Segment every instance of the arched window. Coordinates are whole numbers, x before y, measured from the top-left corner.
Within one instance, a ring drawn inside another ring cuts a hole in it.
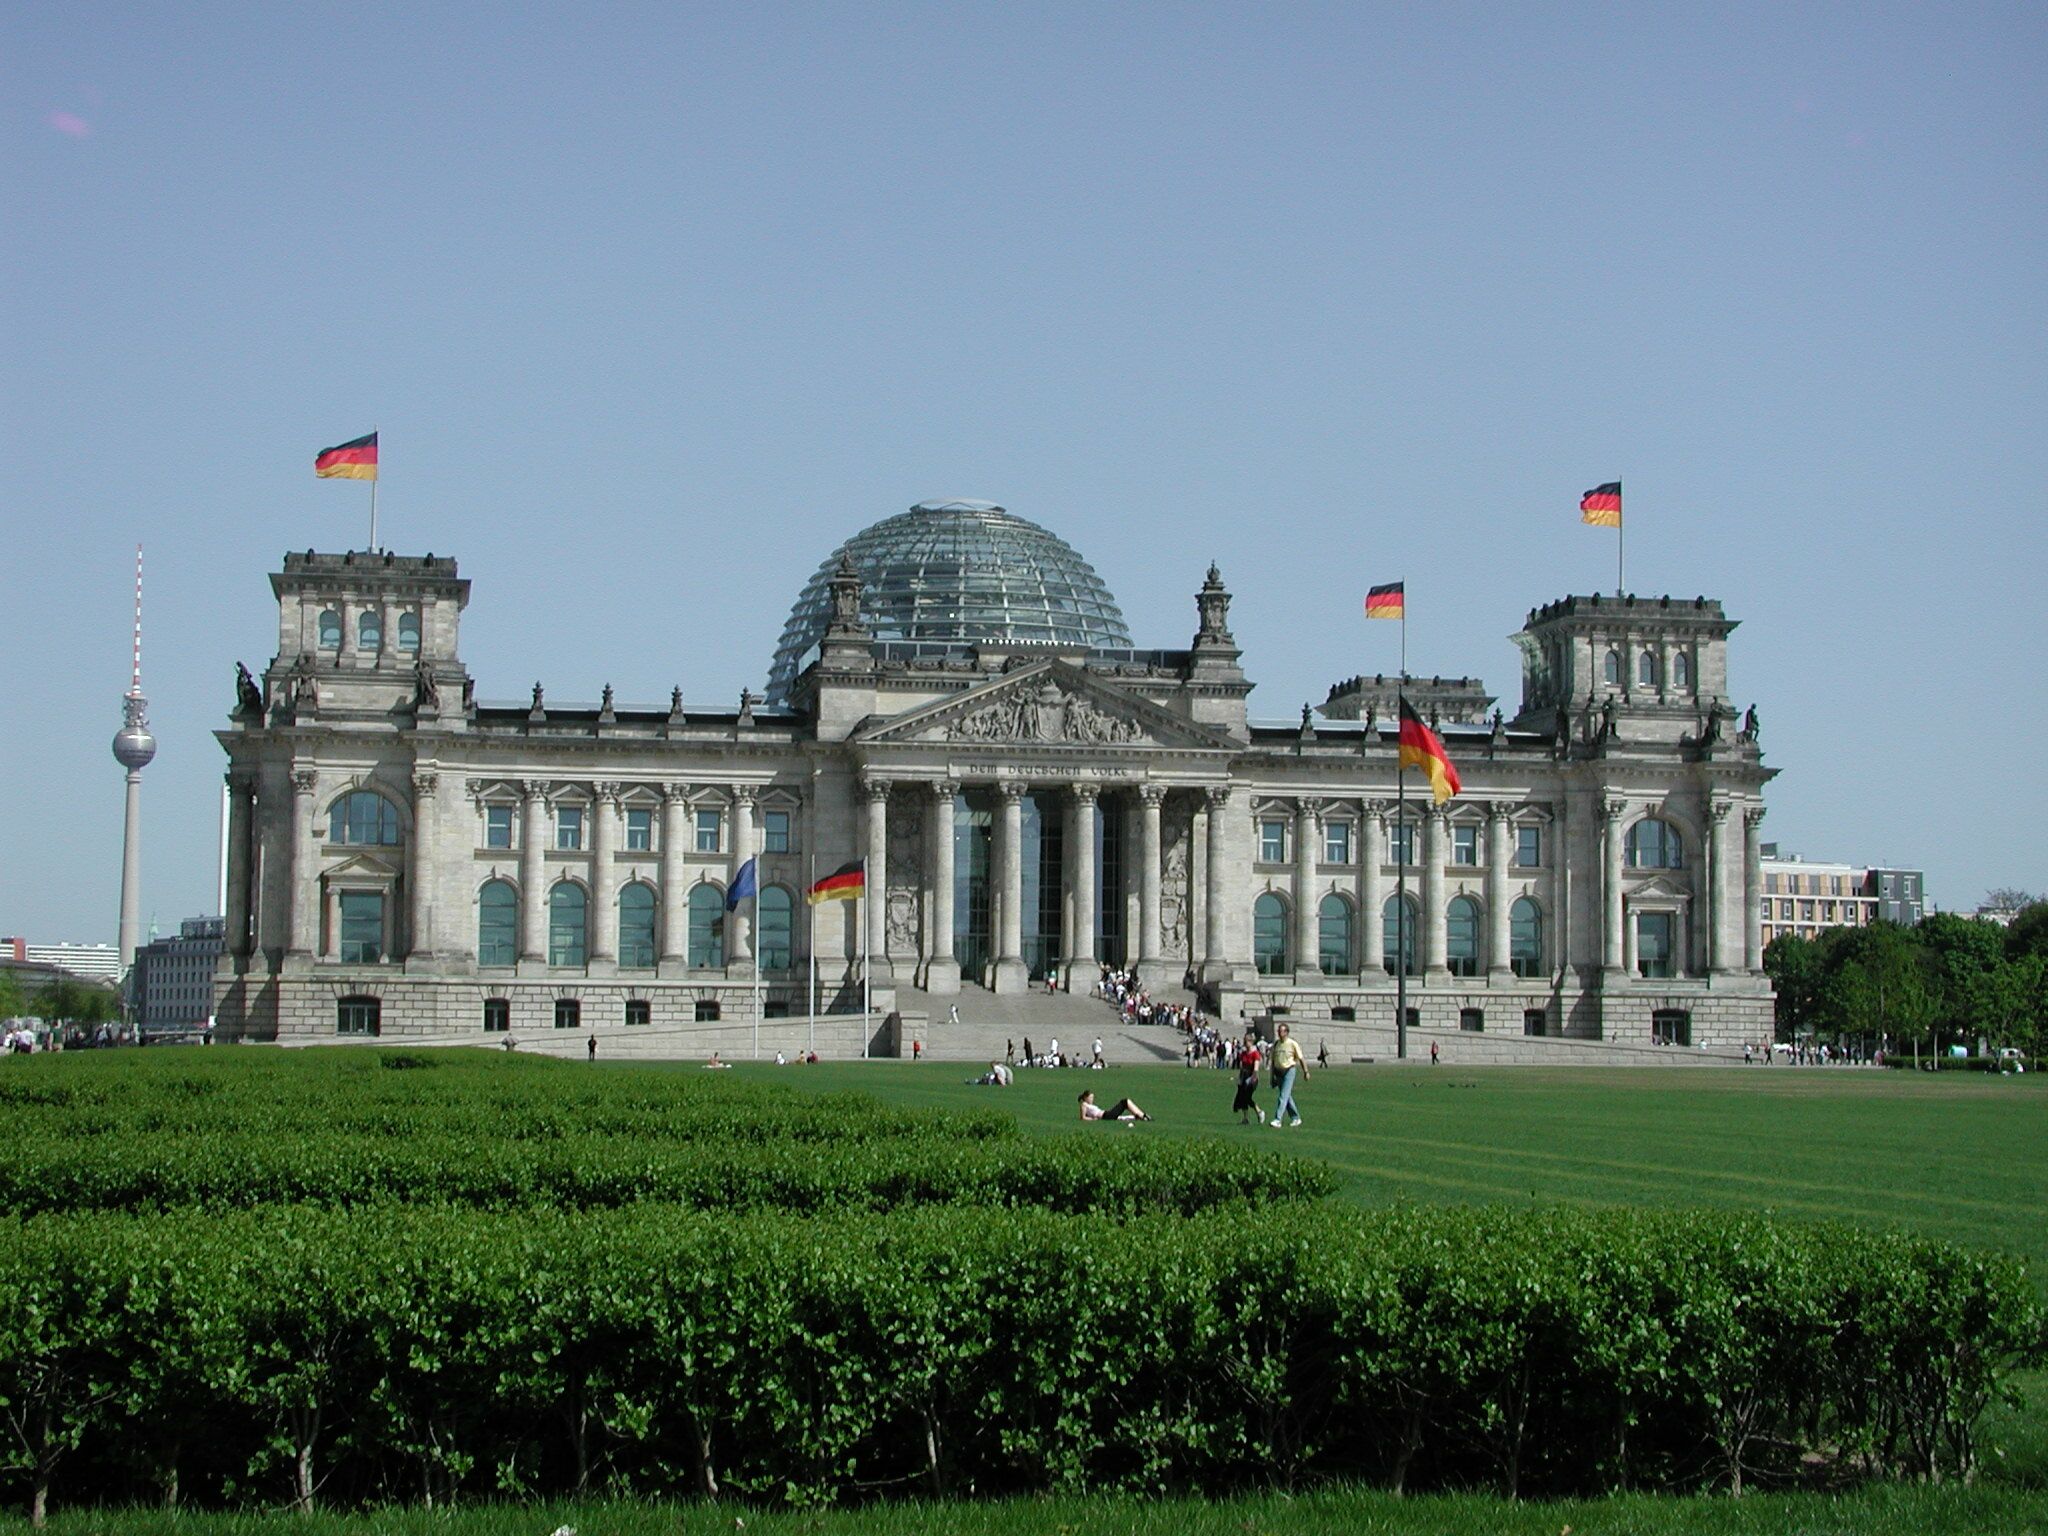
[[[724,899],[717,887],[701,882],[691,890],[688,901],[688,966],[699,969],[721,968],[725,964],[723,942]]]
[[[556,884],[549,893],[549,965],[554,966],[582,966],[587,960],[587,895],[581,885],[565,880]]]
[[[1383,947],[1385,967],[1390,974],[1396,972],[1397,965],[1411,975],[1417,972],[1417,932],[1419,924],[1419,910],[1413,897],[1389,897],[1383,908]]]
[[[1447,909],[1446,960],[1452,974],[1460,976],[1476,976],[1479,970],[1481,913],[1479,905],[1473,898],[1461,895],[1450,902]]]
[[[1657,659],[1652,652],[1644,651],[1638,657],[1638,681],[1641,686],[1654,687],[1657,683]]]
[[[339,844],[392,846],[401,842],[398,812],[394,804],[375,792],[358,789],[335,801],[330,812],[329,842]]]
[[[343,623],[340,613],[332,609],[321,612],[318,621],[318,646],[323,649],[338,650],[341,645],[343,636]]]
[[[359,615],[357,641],[359,649],[366,651],[376,651],[382,649],[382,632],[380,618],[375,610],[366,609]]]
[[[1511,967],[1516,977],[1539,978],[1543,972],[1542,943],[1542,919],[1540,910],[1534,900],[1524,897],[1516,900],[1510,908],[1510,951]]]
[[[630,881],[622,887],[618,897],[619,931],[618,964],[630,968],[653,968],[656,963],[656,899],[653,887],[642,881]]]
[[[1276,895],[1268,891],[1255,899],[1253,915],[1254,964],[1258,973],[1267,975],[1282,974],[1288,969],[1286,949],[1287,913],[1285,903]]]
[[[1682,867],[1682,842],[1679,829],[1670,823],[1654,817],[1646,817],[1630,828],[1626,845],[1626,861],[1629,866],[1635,868],[1677,869]]]
[[[761,970],[785,970],[793,967],[793,898],[789,889],[772,885],[761,889],[757,903],[756,958]]]
[[[1673,657],[1672,668],[1672,683],[1675,688],[1690,688],[1692,682],[1690,658],[1686,652],[1680,651]]]
[[[513,966],[517,961],[517,896],[514,887],[507,881],[494,879],[482,885],[478,897],[478,924],[477,963],[481,966]]]
[[[1619,686],[1623,681],[1621,657],[1617,649],[1610,648],[1605,654],[1603,675],[1606,683]]]
[[[1353,912],[1350,903],[1340,895],[1331,892],[1322,899],[1318,911],[1320,969],[1324,975],[1339,975],[1353,971]]]
[[[421,622],[419,614],[407,611],[400,614],[397,626],[397,647],[401,652],[416,653],[421,649]]]

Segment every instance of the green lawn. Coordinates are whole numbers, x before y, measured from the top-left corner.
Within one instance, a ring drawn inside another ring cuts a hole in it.
[[[969,1086],[964,1064],[885,1062],[798,1068],[742,1068],[813,1089],[859,1087],[906,1106],[1004,1106],[1031,1134],[1257,1138],[1333,1165],[1343,1180],[1341,1196],[1370,1206],[1396,1202],[1653,1204],[1769,1208],[1789,1215],[1891,1225],[2021,1255],[2038,1285],[2048,1289],[2048,1094],[2041,1079],[1849,1069],[1603,1069],[1335,1067],[1315,1074],[1298,1095],[1306,1123],[1298,1130],[1243,1129],[1229,1112],[1235,1075],[1208,1069],[1146,1066],[1085,1071],[1024,1071],[1008,1091]],[[1156,1118],[1132,1131],[1078,1124],[1075,1100],[1084,1087],[1106,1104],[1128,1093]]]

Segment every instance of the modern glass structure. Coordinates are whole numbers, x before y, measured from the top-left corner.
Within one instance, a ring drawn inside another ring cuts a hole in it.
[[[1126,649],[1133,644],[1120,609],[1105,584],[1085,559],[1057,535],[990,502],[930,500],[866,528],[832,551],[806,583],[792,610],[774,657],[767,692],[769,705],[787,704],[791,686],[826,630],[829,611],[829,580],[843,556],[850,556],[862,580],[861,621],[877,641],[926,643],[941,648],[984,641]]]

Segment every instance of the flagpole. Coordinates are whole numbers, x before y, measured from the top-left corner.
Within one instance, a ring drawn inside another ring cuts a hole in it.
[[[816,945],[817,903],[810,897],[816,886],[816,858],[813,852],[809,857],[809,883],[807,887],[807,904],[809,911],[808,949],[809,953],[809,999],[807,1041],[807,1054],[815,1051],[815,1021],[817,1012],[818,992],[817,953]]]
[[[1617,530],[1617,598],[1622,598],[1625,593],[1624,560],[1625,554],[1625,523],[1624,514],[1617,512],[1616,526]]]
[[[759,871],[756,863],[754,904],[756,917],[750,937],[753,941],[754,1043],[754,1056],[757,1062],[761,1055],[760,1034],[762,1014],[761,959],[759,940],[758,909]]]
[[[1397,730],[1397,754],[1396,758],[1397,800],[1396,833],[1401,842],[1397,852],[1397,918],[1395,968],[1397,979],[1396,1021],[1397,1059],[1405,1060],[1407,1056],[1406,1023],[1406,995],[1409,943],[1407,931],[1406,868],[1413,851],[1411,834],[1405,819],[1405,772],[1400,760],[1401,708],[1406,704],[1405,691],[1407,680],[1405,583],[1401,622],[1401,667],[1396,716]]]
[[[868,942],[868,923],[865,916],[866,904],[870,898],[867,889],[868,861],[864,856],[861,862],[862,874],[861,894],[856,910],[860,928],[861,947],[860,951],[863,980],[862,1058],[868,1059],[872,1009],[871,975]]]
[[[375,553],[378,547],[378,481],[382,463],[373,466],[373,473],[371,477],[370,508],[370,552]],[[378,438],[378,428],[373,424],[372,438]],[[381,458],[381,440],[378,439],[378,457]]]

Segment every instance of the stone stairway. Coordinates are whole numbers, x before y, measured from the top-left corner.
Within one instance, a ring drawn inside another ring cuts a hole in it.
[[[1007,1042],[1021,1055],[1026,1037],[1035,1052],[1045,1053],[1056,1038],[1064,1052],[1088,1053],[1096,1037],[1103,1040],[1105,1057],[1111,1064],[1170,1063],[1181,1060],[1182,1036],[1178,1030],[1164,1025],[1126,1026],[1111,1003],[1082,994],[1032,992],[1001,997],[970,986],[956,996],[937,996],[909,987],[898,987],[897,1006],[904,1016],[902,1055],[909,1056],[911,1038],[922,1040],[925,1055],[937,1060],[990,1062],[1004,1059]],[[1191,1005],[1193,995],[1176,990],[1159,993],[1159,1001]],[[959,1010],[959,1025],[950,1022],[952,1008]]]

